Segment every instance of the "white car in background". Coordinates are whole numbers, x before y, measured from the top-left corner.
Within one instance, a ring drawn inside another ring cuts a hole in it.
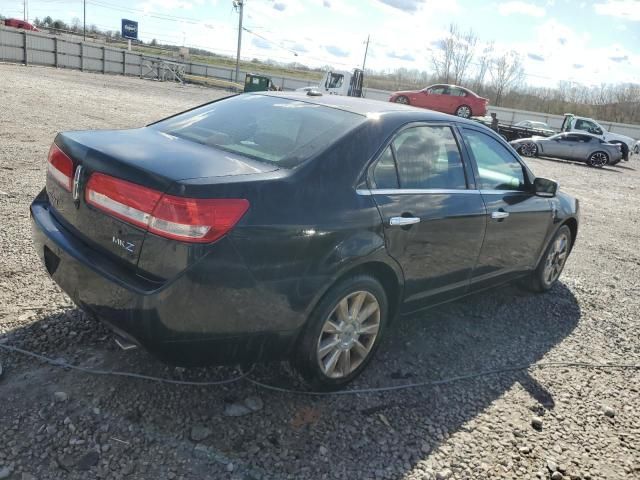
[[[526,121],[521,121],[514,124],[514,126],[532,129],[538,130],[550,133],[552,135],[557,132],[551,128],[547,123],[538,121],[524,120]]]

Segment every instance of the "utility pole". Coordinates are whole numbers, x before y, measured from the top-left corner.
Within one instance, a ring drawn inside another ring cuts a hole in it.
[[[86,41],[86,0],[83,0],[83,40]]]
[[[23,19],[26,23],[28,17],[27,12],[27,0],[24,0],[23,3]]]
[[[370,38],[370,35],[368,35],[366,43],[366,45],[364,57],[362,69],[364,71],[365,69],[366,61],[368,50]]]
[[[245,0],[234,0],[233,3],[234,8],[238,9],[239,15],[238,40],[237,51],[236,66],[235,77],[235,81],[238,82],[239,78],[239,67],[241,47],[242,32],[243,10]]]

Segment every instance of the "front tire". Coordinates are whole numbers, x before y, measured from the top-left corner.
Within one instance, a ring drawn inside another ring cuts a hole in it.
[[[556,233],[548,245],[536,268],[524,282],[524,286],[528,289],[534,292],[540,293],[548,291],[559,278],[563,270],[570,252],[572,244],[572,235],[568,226],[563,225]]]
[[[455,115],[459,117],[468,119],[472,116],[472,112],[471,108],[467,105],[461,105],[456,109],[455,114]]]
[[[609,157],[606,153],[601,151],[598,151],[591,154],[587,161],[588,165],[595,168],[601,168],[609,163]]]
[[[396,103],[407,105],[411,104],[410,103],[408,97],[401,95],[402,96],[398,96],[394,101]]]
[[[358,275],[341,281],[330,289],[311,314],[299,342],[292,362],[294,367],[312,388],[319,390],[336,390],[348,384],[362,372],[375,353],[388,321],[388,302],[384,287],[374,278],[367,275]]]
[[[520,147],[518,151],[522,156],[529,157],[533,157],[537,156],[538,152],[538,148],[536,144],[532,142],[529,142],[525,143]]]

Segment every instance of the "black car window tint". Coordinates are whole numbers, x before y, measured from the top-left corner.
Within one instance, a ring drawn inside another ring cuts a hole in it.
[[[325,150],[337,139],[345,135],[366,121],[365,116],[316,104],[263,95],[240,95],[215,102],[156,123],[150,127],[169,135],[254,159],[275,164],[282,167],[294,167]]]
[[[523,167],[510,153],[507,149],[496,140],[488,135],[474,130],[464,129],[463,137],[477,164],[479,177],[479,184],[481,189],[490,190],[526,190],[526,183]]]
[[[380,189],[398,189],[398,181],[395,163],[391,148],[389,145],[379,158],[374,168],[374,172],[373,173],[375,188]]]
[[[421,126],[407,129],[401,132],[393,142],[395,153],[401,189],[466,189],[466,181],[461,156],[453,133],[449,127],[429,126]]]

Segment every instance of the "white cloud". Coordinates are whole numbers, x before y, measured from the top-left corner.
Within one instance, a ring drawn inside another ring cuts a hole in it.
[[[595,4],[594,7],[595,12],[600,15],[611,16],[633,21],[640,21],[640,1],[636,0],[607,0],[604,2]]]
[[[505,3],[501,3],[498,7],[498,11],[502,16],[515,15],[523,15],[537,17],[544,17],[546,13],[545,9],[539,6],[520,1],[510,1]]]

